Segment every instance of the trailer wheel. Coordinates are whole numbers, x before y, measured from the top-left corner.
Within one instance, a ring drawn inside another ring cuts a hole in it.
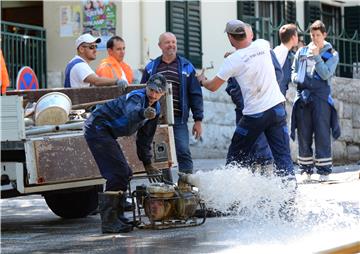
[[[50,209],[58,216],[66,219],[81,218],[85,217],[91,213],[95,211],[98,206],[98,192],[102,192],[102,185],[98,185],[84,190],[77,190],[66,192],[48,193],[44,194],[45,201]]]

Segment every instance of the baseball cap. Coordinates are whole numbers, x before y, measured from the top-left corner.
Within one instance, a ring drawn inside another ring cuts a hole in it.
[[[166,84],[167,82],[165,77],[161,74],[157,73],[157,74],[152,75],[147,82],[147,87],[148,87],[160,93],[165,92],[166,90]]]
[[[93,42],[100,43],[101,41],[101,39],[97,37],[95,37],[88,33],[84,34],[83,34],[78,37],[75,44],[77,49],[82,43],[95,43]]]
[[[244,35],[246,34],[245,30],[246,26],[245,23],[239,20],[232,20],[227,22],[226,27],[224,32],[232,34]]]

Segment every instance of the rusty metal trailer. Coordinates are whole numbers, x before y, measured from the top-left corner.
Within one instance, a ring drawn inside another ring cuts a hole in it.
[[[24,195],[37,194],[43,195],[50,209],[59,216],[65,218],[77,218],[86,216],[97,208],[97,193],[103,190],[104,180],[101,176],[84,138],[82,129],[78,127],[63,130],[59,129],[53,132],[36,134],[28,134],[24,120],[24,106],[29,102],[35,102],[44,94],[54,91],[54,89],[42,89],[34,91],[10,91],[7,96],[0,97],[1,109],[1,198],[7,198]],[[166,109],[170,107],[165,105],[170,101],[165,99],[162,102],[162,117],[156,132],[152,146],[154,164],[158,169],[167,170],[176,163],[175,148],[172,127],[168,122]],[[56,89],[56,91],[62,92],[68,95],[74,104],[82,104],[115,98],[121,94],[117,87],[109,87],[107,88],[63,89]],[[144,174],[144,167],[137,157],[136,151],[135,136],[118,138],[118,141],[135,174]],[[143,86],[132,86],[127,91],[138,88]]]

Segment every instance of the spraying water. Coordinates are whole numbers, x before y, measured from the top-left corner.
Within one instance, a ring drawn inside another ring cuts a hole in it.
[[[205,200],[207,207],[231,216],[222,217],[222,222],[217,229],[217,233],[213,236],[218,242],[227,246],[226,250],[214,253],[314,253],[314,250],[323,250],[339,246],[348,243],[359,241],[360,229],[360,200],[358,194],[360,190],[358,179],[346,179],[346,184],[327,185],[323,184],[299,184],[294,193],[294,185],[286,185],[282,178],[271,176],[266,176],[251,172],[251,170],[234,165],[230,165],[209,171],[199,171],[191,176],[191,180],[199,189],[201,197]],[[283,204],[289,200],[293,201],[287,206]],[[211,237],[207,232],[207,238]],[[224,239],[224,242],[217,239]]]

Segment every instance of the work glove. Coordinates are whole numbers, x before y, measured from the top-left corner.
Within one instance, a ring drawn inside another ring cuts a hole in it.
[[[144,116],[145,118],[151,120],[149,119],[154,119],[156,116],[156,111],[155,109],[151,107],[147,107],[144,111]]]
[[[121,92],[125,92],[125,91],[128,86],[128,82],[126,80],[118,79],[116,81],[116,86],[118,86],[120,88]]]
[[[161,171],[155,168],[151,162],[150,164],[144,165],[145,170],[149,178],[150,183],[161,182],[162,180],[161,176],[157,176],[159,174],[161,174]],[[155,176],[153,176],[154,174]]]

